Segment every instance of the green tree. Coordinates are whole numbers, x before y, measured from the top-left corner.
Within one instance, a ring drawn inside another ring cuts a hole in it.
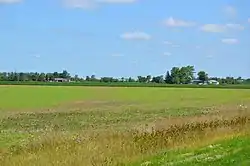
[[[172,76],[171,76],[169,71],[168,70],[165,76],[165,81],[164,79],[165,83],[170,84],[172,84]]]
[[[140,76],[136,77],[138,78],[138,82],[142,83],[146,83],[148,79],[147,77]]]
[[[70,73],[69,73],[65,70],[63,70],[63,72],[59,74],[59,77],[67,79],[68,78],[70,78]]]
[[[152,78],[152,82],[157,83],[164,83],[164,79],[162,74],[161,76],[157,76]]]
[[[57,78],[60,77],[60,76],[58,72],[54,72],[53,74],[53,78]]]
[[[180,69],[177,67],[173,67],[171,70],[172,83],[175,84],[180,84]]]
[[[45,81],[46,79],[46,74],[44,73],[40,73],[38,77],[38,81]]]
[[[53,73],[47,73],[45,77],[46,79],[46,81],[51,81],[55,78],[54,77]]]
[[[91,81],[98,81],[98,80],[95,75],[91,75],[90,80]]]
[[[132,77],[129,77],[128,80],[128,82],[135,82],[134,78],[133,80]]]
[[[113,78],[111,77],[102,77],[100,80],[100,82],[113,82]]]
[[[0,81],[7,81],[8,80],[8,76],[7,72],[2,72],[4,73],[0,73]]]
[[[179,72],[180,78],[180,83],[185,84],[187,84],[191,82],[191,81],[194,77],[194,66],[192,66],[188,65],[190,66],[185,66],[180,68]]]
[[[152,77],[151,75],[147,75],[146,80],[146,82],[150,82]]]
[[[199,71],[198,74],[198,79],[204,82],[208,80],[208,74],[204,71]]]
[[[86,76],[86,81],[91,81],[91,78],[88,76]]]
[[[78,82],[79,80],[79,76],[77,75],[75,75],[73,79],[74,81]]]
[[[124,82],[125,80],[125,78],[123,76],[121,79],[121,82]]]

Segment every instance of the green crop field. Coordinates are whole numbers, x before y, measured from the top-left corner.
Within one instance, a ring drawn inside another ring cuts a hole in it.
[[[250,163],[248,156],[250,138],[249,134],[250,120],[250,89],[196,88],[179,88],[169,87],[165,88],[149,87],[129,87],[55,86],[1,85],[0,90],[0,162],[2,166],[65,165],[87,165],[204,165],[238,165],[241,161],[243,166]]]

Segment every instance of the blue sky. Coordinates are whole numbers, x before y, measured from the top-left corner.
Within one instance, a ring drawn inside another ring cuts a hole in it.
[[[163,74],[166,70],[170,70],[173,66],[194,65],[197,70],[206,70],[210,76],[236,76],[250,77],[250,0],[139,0],[0,0],[0,57],[3,61],[0,65],[0,71],[30,71],[47,72],[67,70],[72,74],[87,75],[124,77],[150,74],[155,75]]]

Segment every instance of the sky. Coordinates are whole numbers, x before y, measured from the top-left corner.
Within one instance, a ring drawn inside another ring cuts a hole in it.
[[[103,76],[125,77],[143,75],[161,75],[175,66],[194,65],[196,71],[205,70],[211,76],[217,76],[221,77],[234,76],[250,77],[250,0],[244,0],[120,0],[0,0],[0,60],[0,71],[45,72],[61,71],[65,69],[73,75],[85,76],[94,74],[98,77]]]

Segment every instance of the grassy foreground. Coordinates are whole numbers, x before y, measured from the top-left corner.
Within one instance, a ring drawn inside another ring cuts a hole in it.
[[[191,149],[177,150],[170,151],[162,153],[157,156],[150,159],[151,160],[131,164],[131,166],[142,165],[152,165],[156,166],[161,165],[187,166],[200,165],[204,166],[206,165],[213,166],[224,165],[237,166],[239,165],[246,166],[250,164],[250,136],[248,135],[246,136],[239,136],[228,139],[221,141],[214,142],[214,143],[204,147]]]
[[[207,163],[190,160],[200,155],[211,159],[220,153],[220,148],[210,155],[211,148],[203,150],[199,148],[219,141],[223,149],[236,146],[237,153],[229,153],[215,161],[227,166],[228,158],[232,155],[237,162],[241,157],[243,164],[249,162],[248,158],[241,155],[249,148],[245,145],[249,142],[250,112],[249,108],[250,90],[244,89],[239,90],[227,89],[155,88],[125,88],[97,87],[23,86],[0,86],[0,163],[5,166],[20,165],[84,165],[138,165],[144,164],[158,165],[171,164],[202,165]],[[185,157],[186,153],[193,154]]]

